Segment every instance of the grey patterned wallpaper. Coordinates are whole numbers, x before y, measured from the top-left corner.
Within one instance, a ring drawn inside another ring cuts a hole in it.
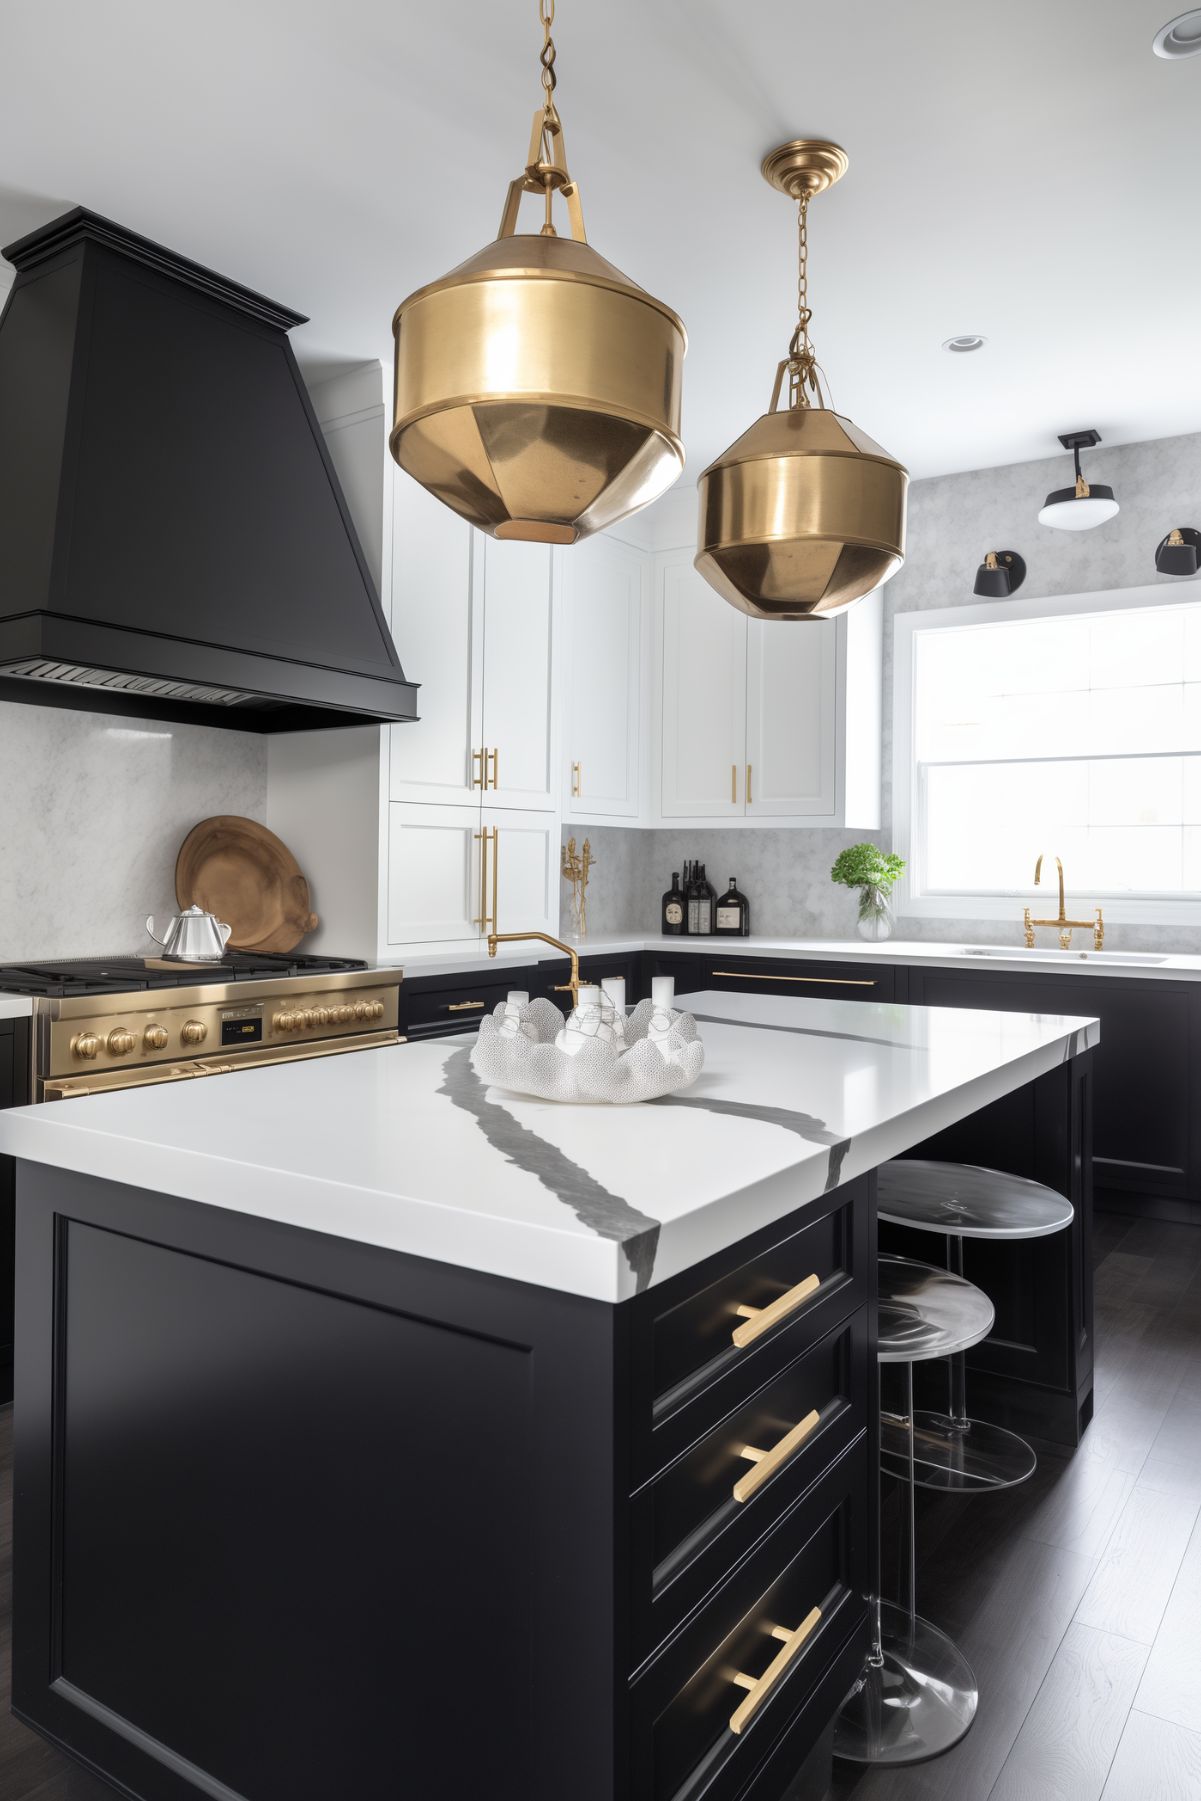
[[[907,564],[885,590],[883,833],[871,835],[887,843],[891,816],[892,619],[899,612],[971,602],[974,571],[988,549],[1017,549],[1029,564],[1023,597],[1104,590],[1154,583],[1183,587],[1154,571],[1154,547],[1171,526],[1201,523],[1201,433],[1089,452],[1084,463],[1089,476],[1112,485],[1121,509],[1116,519],[1092,531],[1072,533],[1039,526],[1035,516],[1047,491],[1070,482],[1069,456],[914,482],[910,494]],[[779,936],[848,936],[855,931],[855,898],[830,884],[827,873],[839,849],[864,834],[819,830],[639,831],[605,827],[588,831],[599,862],[589,890],[591,930],[656,929],[660,895],[685,857],[702,859],[718,888],[732,872],[752,902],[752,929]],[[1015,922],[899,920],[897,936],[947,941],[1014,942]],[[1201,952],[1201,928],[1110,926],[1106,942],[1112,947]]]

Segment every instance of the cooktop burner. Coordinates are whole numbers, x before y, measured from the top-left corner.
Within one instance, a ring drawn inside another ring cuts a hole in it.
[[[365,960],[247,951],[231,951],[214,963],[176,963],[127,956],[53,960],[42,963],[0,965],[0,994],[54,997],[198,986],[210,982],[225,982],[355,971],[367,968]]]

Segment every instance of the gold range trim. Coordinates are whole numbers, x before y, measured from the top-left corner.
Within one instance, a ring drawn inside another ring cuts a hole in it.
[[[220,1056],[138,1067],[132,1070],[117,1069],[100,1071],[95,1074],[46,1080],[42,1085],[42,1100],[47,1102],[223,1074],[407,1043],[394,1031],[378,1031],[335,1042],[283,1046],[258,1052],[241,1052],[234,1057]]]

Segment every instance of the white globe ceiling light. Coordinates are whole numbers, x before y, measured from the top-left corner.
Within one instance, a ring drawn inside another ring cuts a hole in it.
[[[1075,485],[1051,491],[1037,516],[1040,524],[1058,529],[1075,530],[1090,529],[1105,523],[1117,515],[1120,509],[1110,486],[1086,481],[1081,471],[1080,449],[1093,447],[1101,441],[1098,431],[1090,429],[1058,435],[1060,443],[1074,453]]]
[[[1153,42],[1154,53],[1162,59],[1173,60],[1201,54],[1201,7],[1181,14],[1160,29]]]

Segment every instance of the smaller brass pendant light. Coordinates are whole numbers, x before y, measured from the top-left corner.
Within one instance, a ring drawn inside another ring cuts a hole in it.
[[[561,121],[555,103],[554,0],[541,0],[543,106],[535,112],[526,168],[510,185],[497,239],[441,279],[410,294],[395,314],[395,412],[389,447],[397,463],[453,510],[494,537],[570,545],[646,505],[677,480],[685,459],[678,428],[686,334],[677,314],[634,284],[587,244],[579,190],[568,171]],[[536,235],[517,232],[520,198],[529,192],[544,197],[544,222]],[[556,193],[567,205],[571,236],[561,239],[551,217]]]
[[[839,180],[849,164],[845,151],[831,142],[797,139],[769,153],[760,170],[768,183],[798,203],[798,321],[787,355],[778,366],[770,408],[705,471],[699,480],[700,522],[696,568],[726,600],[752,617],[791,620],[828,616],[844,610],[893,575],[904,560],[908,472],[854,424],[830,409],[809,335],[810,313],[807,294],[807,222],[810,199]],[[787,374],[787,406],[777,411]]]

